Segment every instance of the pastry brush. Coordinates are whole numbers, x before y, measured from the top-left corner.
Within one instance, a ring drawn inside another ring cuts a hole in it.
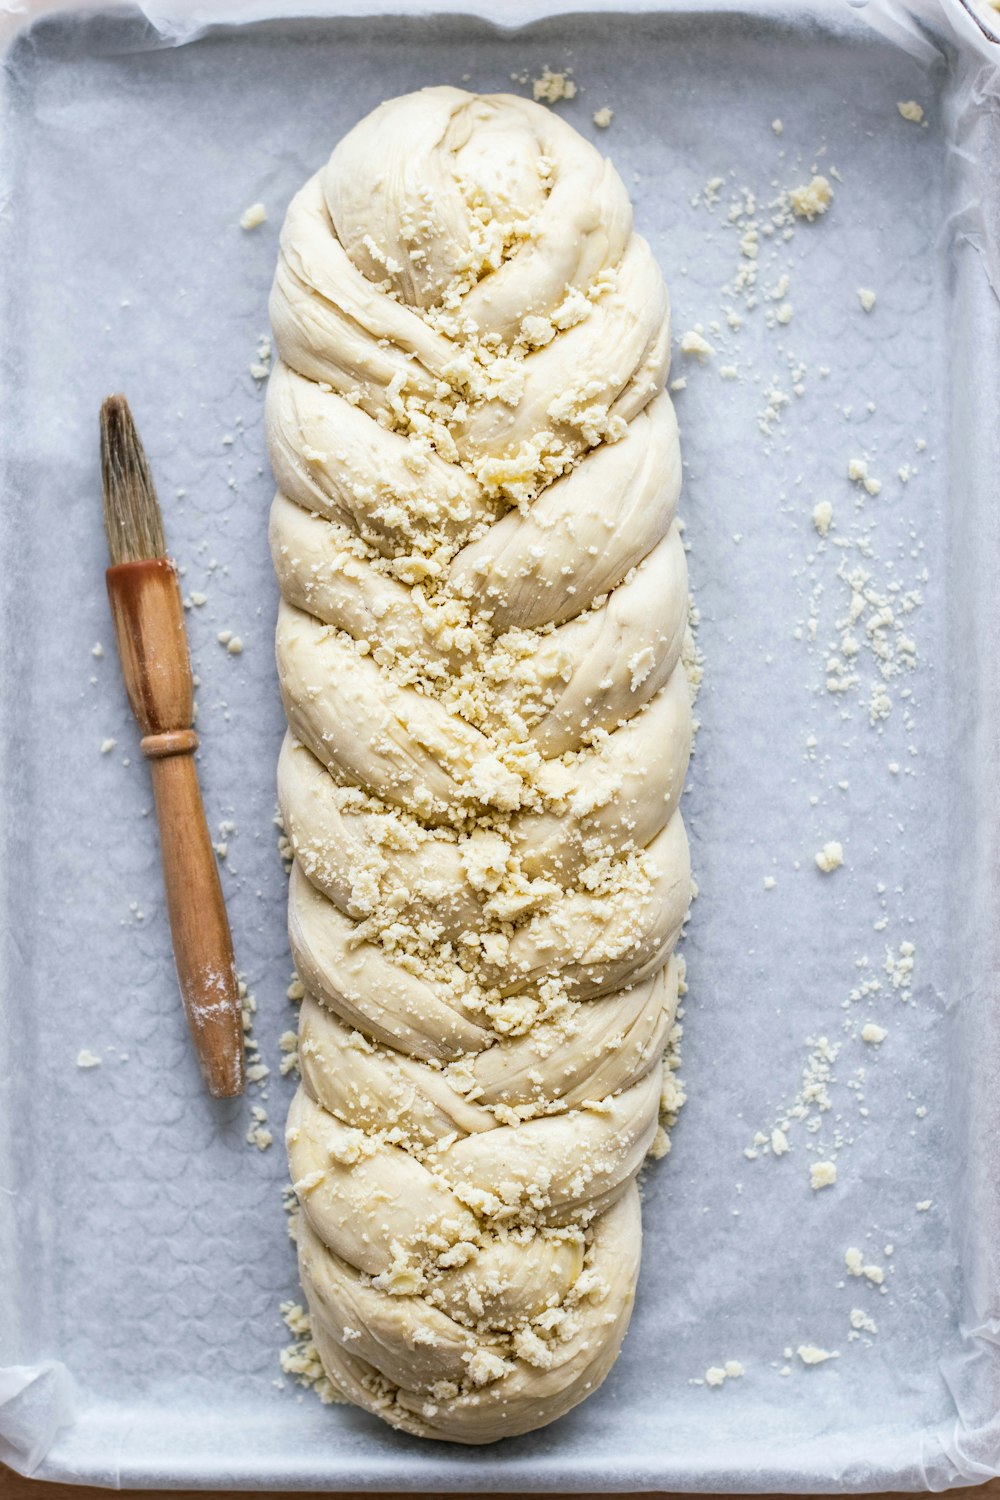
[[[179,987],[204,1078],[213,1097],[240,1095],[244,1086],[244,1055],[241,1011],[230,930],[198,782],[194,753],[199,743],[194,728],[193,683],[178,579],[173,563],[167,558],[162,518],[147,461],[125,397],[114,394],[103,403],[100,420],[104,518],[111,563],[105,576],[128,699],[143,735],[140,747],[150,762],[169,915]]]

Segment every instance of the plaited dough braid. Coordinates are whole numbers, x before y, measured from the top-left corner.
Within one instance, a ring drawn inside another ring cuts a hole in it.
[[[289,206],[270,308],[278,354],[266,406],[276,484],[270,538],[282,595],[276,650],[289,731],[279,761],[280,804],[295,856],[290,893],[290,945],[305,991],[298,1044],[303,1079],[288,1116],[287,1143],[299,1203],[298,1254],[316,1344],[331,1382],[344,1396],[413,1434],[479,1444],[547,1424],[596,1389],[614,1361],[632,1309],[641,1237],[636,1175],[658,1128],[664,1050],[678,1001],[673,948],[689,904],[690,870],[679,804],[690,746],[689,696],[680,658],[687,617],[686,564],[674,519],[681,474],[675,415],[664,388],[670,339],[666,290],[615,170],[563,121],[534,103],[438,87],[387,102],[354,128]]]

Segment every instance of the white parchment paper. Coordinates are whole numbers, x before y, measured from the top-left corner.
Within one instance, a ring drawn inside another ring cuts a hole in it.
[[[508,6],[498,27],[479,5],[361,7],[270,21],[273,4],[151,4],[142,13],[50,5],[4,12],[0,142],[3,787],[0,1070],[0,1457],[25,1472],[106,1485],[484,1490],[940,1488],[1000,1471],[997,938],[998,512],[1000,97],[988,33],[958,0],[868,6],[755,4]],[[354,121],[388,95],[440,81],[524,92],[545,66],[572,69],[579,93],[556,107],[615,159],[671,286],[676,334],[699,325],[716,352],[702,363],[677,355],[687,531],[706,670],[686,809],[699,887],[686,946],[690,970],[682,1072],[689,1094],[667,1159],[645,1174],[645,1254],[635,1318],[622,1356],[601,1393],[552,1428],[484,1452],[421,1444],[282,1381],[280,1301],[298,1294],[279,1190],[287,1175],[279,1136],[293,1081],[278,1076],[279,1034],[294,1025],[272,778],[283,726],[270,650],[276,598],[264,536],[270,494],[255,376],[278,229],[289,197]],[[247,1100],[216,1105],[204,1097],[176,995],[146,771],[121,686],[104,593],[95,419],[101,397],[127,391],[155,466],[171,548],[185,569],[207,808],[219,842],[239,964],[258,1003],[254,1034],[271,1073]],[[747,221],[820,171],[836,193],[824,218],[758,237],[756,306],[735,285]],[[828,691],[858,568],[895,611],[891,627],[856,620],[858,682]],[[827,1038],[826,1108],[795,1109],[820,1038]],[[277,1144],[263,1153],[245,1142],[253,1103],[267,1111]],[[813,857],[830,839],[842,843],[844,866],[825,876]],[[881,628],[900,672],[883,683],[873,644]],[[837,1184],[813,1192],[809,1164],[834,1159]],[[853,1246],[883,1279],[849,1276],[843,1256]],[[730,1359],[746,1372],[712,1389],[704,1372]],[[260,199],[268,222],[244,233],[239,213]],[[877,495],[847,477],[853,459],[865,461]],[[769,1133],[784,1119],[791,1150],[776,1157]],[[824,540],[811,519],[824,500],[835,518]],[[898,102],[920,101],[924,123],[903,120]],[[869,722],[880,682],[892,709]],[[878,1047],[860,1038],[867,1022],[888,1032]],[[837,1356],[808,1366],[799,1346]]]

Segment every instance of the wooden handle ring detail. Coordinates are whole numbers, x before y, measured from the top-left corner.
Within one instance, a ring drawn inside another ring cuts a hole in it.
[[[142,738],[140,746],[146,757],[159,758],[194,752],[199,743],[197,733],[192,729],[183,729],[148,735]]]

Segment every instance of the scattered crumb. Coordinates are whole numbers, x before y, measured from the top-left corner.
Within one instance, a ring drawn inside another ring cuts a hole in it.
[[[795,1123],[801,1123],[808,1134],[815,1134],[822,1128],[822,1115],[833,1107],[828,1086],[834,1081],[832,1069],[841,1048],[836,1044],[831,1044],[826,1036],[806,1038],[809,1051],[801,1077],[801,1085],[794,1099],[781,1107],[770,1128],[770,1135],[760,1130],[755,1134],[752,1154],[745,1149],[744,1155],[752,1160],[762,1155],[781,1156],[791,1149],[788,1133]]]
[[[873,1022],[869,1022],[862,1028],[861,1035],[863,1041],[876,1046],[881,1044],[888,1034],[887,1029],[880,1026]]]
[[[768,875],[763,878],[763,888],[768,891],[772,890],[776,888],[776,879],[772,876]]]
[[[78,1053],[76,1060],[76,1066],[82,1069],[86,1069],[100,1066],[102,1061],[101,1057],[87,1048],[83,1048]]]
[[[245,1138],[248,1144],[256,1146],[258,1150],[263,1151],[269,1148],[273,1141],[273,1135],[267,1127],[268,1116],[266,1110],[261,1105],[252,1105],[252,1121]]]
[[[834,1185],[837,1179],[837,1170],[834,1162],[825,1160],[811,1164],[809,1170],[811,1188],[815,1191]]]
[[[851,481],[861,484],[869,495],[875,496],[881,492],[881,482],[869,474],[867,460],[854,458],[848,461],[848,477]]]
[[[789,196],[793,212],[796,217],[804,218],[809,222],[826,213],[833,198],[833,191],[828,180],[822,176],[814,176],[810,182],[790,191]]]
[[[217,638],[218,643],[227,647],[233,638],[233,633],[228,630],[223,630],[218,633]]]
[[[771,128],[775,135],[780,136],[783,132],[784,127],[781,118],[775,118],[771,123]]]
[[[671,381],[670,387],[671,391],[678,392],[687,388],[687,381],[686,377],[679,377]]]
[[[932,1206],[932,1200],[928,1199],[916,1203],[915,1207],[917,1212],[927,1212]]]
[[[265,205],[261,202],[255,202],[243,211],[240,217],[239,223],[241,228],[246,231],[252,230],[265,222],[267,217]]]
[[[596,111],[593,115],[593,121],[596,126],[603,129],[609,127],[613,117],[614,112],[609,106],[604,106]]]
[[[878,1332],[876,1321],[861,1309],[852,1308],[849,1315],[851,1325],[853,1329],[874,1334]]]
[[[280,1064],[280,1072],[282,1076],[287,1076],[290,1072],[299,1070],[298,1042],[298,1033],[290,1029],[283,1032],[279,1040],[279,1045],[283,1055]]]
[[[829,1351],[814,1345],[799,1345],[796,1353],[805,1365],[817,1365],[839,1356],[838,1351]]]
[[[829,501],[820,501],[814,508],[812,515],[812,522],[817,532],[822,536],[828,535],[833,518],[833,507]]]
[[[262,381],[269,376],[272,354],[272,347],[270,338],[267,334],[263,334],[258,337],[256,352],[257,352],[257,360],[248,367],[253,378],[258,381]]]
[[[903,119],[914,123],[922,123],[924,116],[924,111],[921,105],[913,100],[897,102],[898,112]]]
[[[911,942],[905,941],[899,945],[898,955],[893,953],[892,949],[887,947],[883,970],[889,977],[893,989],[901,992],[901,998],[908,999],[915,962],[915,947]]]
[[[829,841],[824,845],[823,849],[816,853],[815,860],[816,865],[823,873],[831,873],[843,865],[843,852],[842,845],[836,841]]]
[[[884,1280],[884,1271],[879,1265],[864,1263],[862,1252],[857,1247],[850,1247],[845,1251],[844,1260],[849,1274],[855,1277],[863,1276],[874,1284],[881,1285]]]
[[[108,754],[116,747],[116,741],[112,738],[107,738],[102,741],[100,749],[102,754]]]
[[[734,365],[722,365],[719,371],[721,378],[728,380],[734,380],[738,378],[738,368]]]
[[[228,653],[232,655],[237,655],[242,653],[243,649],[243,644],[240,637],[235,635],[230,638],[226,644]]]
[[[555,103],[561,100],[574,98],[577,92],[577,86],[565,72],[556,72],[545,66],[541,75],[532,80],[532,91],[534,100],[549,103]]]
[[[714,348],[704,337],[699,328],[686,331],[680,338],[680,347],[682,354],[702,359],[713,356],[716,352]]]
[[[312,1338],[309,1316],[301,1305],[288,1301],[280,1304],[281,1315],[295,1340],[280,1351],[281,1370],[286,1374],[293,1376],[299,1386],[312,1389],[324,1404],[345,1402],[345,1398],[327,1376]]]
[[[268,1099],[267,1083],[271,1070],[260,1058],[259,1044],[253,1036],[253,1023],[257,1008],[255,996],[249,990],[245,980],[238,976],[238,990],[241,1004],[242,1022],[247,1058],[246,1076],[248,1091],[253,1090],[262,1101]],[[252,1120],[246,1136],[247,1142],[263,1152],[271,1143],[271,1132],[266,1128],[267,1114],[258,1103],[251,1108]],[[220,826],[220,832],[224,834],[235,832],[234,825],[225,821]]]
[[[732,1379],[741,1377],[744,1373],[744,1367],[739,1361],[730,1360],[720,1367],[709,1367],[705,1372],[704,1383],[711,1387],[717,1388],[722,1386],[727,1378]]]
[[[202,607],[207,601],[207,596],[203,593],[196,591],[192,591],[190,597],[192,605],[196,607]]]
[[[791,303],[785,302],[779,308],[776,314],[776,319],[779,324],[786,327],[790,322],[793,314],[793,308]]]
[[[96,642],[91,649],[91,654],[96,658],[101,658],[104,654],[104,650],[103,646],[100,642]]]
[[[779,387],[776,378],[772,378],[770,384],[764,393],[764,398],[767,404],[758,414],[758,426],[761,432],[770,436],[774,424],[780,421],[782,409],[790,404],[791,397]]]
[[[872,311],[876,303],[876,294],[873,290],[862,288],[858,288],[857,293],[862,309],[867,313]]]

